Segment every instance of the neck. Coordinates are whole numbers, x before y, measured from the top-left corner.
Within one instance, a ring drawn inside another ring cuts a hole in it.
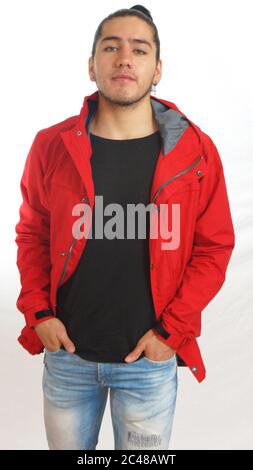
[[[91,120],[89,130],[93,134],[101,137],[115,139],[128,139],[144,137],[153,133],[160,129],[155,118],[150,98],[142,100],[130,106],[120,106],[109,101],[99,94],[97,111]]]

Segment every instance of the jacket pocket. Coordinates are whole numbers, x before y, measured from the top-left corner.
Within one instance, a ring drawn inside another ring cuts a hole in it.
[[[178,171],[174,170],[173,174],[163,181],[157,189],[153,197],[152,202],[158,205],[164,201],[166,201],[176,192],[184,190],[195,191],[199,191],[202,178],[206,176],[207,170],[207,164],[205,158],[201,155],[200,155],[183,168],[182,167],[178,168]]]

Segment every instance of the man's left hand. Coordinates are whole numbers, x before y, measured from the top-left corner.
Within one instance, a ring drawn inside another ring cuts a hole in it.
[[[152,329],[149,329],[142,338],[141,337],[136,346],[125,358],[125,362],[132,362],[138,359],[142,352],[144,351],[146,357],[152,360],[156,361],[160,361],[170,359],[177,351],[166,345],[157,337]]]

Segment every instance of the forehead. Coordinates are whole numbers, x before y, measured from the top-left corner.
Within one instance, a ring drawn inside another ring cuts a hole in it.
[[[148,40],[148,41],[152,42],[153,38],[153,33],[152,29],[149,24],[137,17],[125,16],[127,17],[123,17],[113,18],[105,22],[102,29],[102,33],[100,39],[101,41],[105,36],[112,35],[116,35],[122,37],[123,39],[127,39],[130,37],[141,37]]]

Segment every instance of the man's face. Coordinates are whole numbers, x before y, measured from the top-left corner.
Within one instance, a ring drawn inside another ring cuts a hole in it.
[[[153,40],[153,30],[146,22],[136,17],[124,17],[114,18],[106,22],[103,27],[102,34],[97,43],[95,57],[89,59],[89,70],[90,78],[95,79],[99,92],[110,102],[123,106],[131,105],[139,101],[146,96],[149,96],[153,82],[159,82],[161,74],[161,60],[156,65],[156,46]],[[130,75],[134,79],[121,79],[116,77],[121,74]],[[148,42],[133,41],[133,39],[140,39]],[[105,39],[110,36],[115,36],[115,39]]]

